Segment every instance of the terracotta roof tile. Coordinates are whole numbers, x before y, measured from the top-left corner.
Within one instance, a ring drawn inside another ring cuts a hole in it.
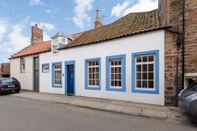
[[[103,26],[103,27],[84,32],[76,39],[69,45],[67,47],[71,46],[80,45],[97,42],[117,38],[131,34],[134,34],[138,32],[141,32],[155,29],[160,28],[159,15],[159,14],[158,10],[154,10],[149,12],[135,13],[131,13],[124,17],[123,17],[120,19],[111,24]]]
[[[36,43],[32,45],[30,45],[17,53],[12,56],[11,58],[23,57],[24,56],[34,55],[45,52],[50,51],[51,47],[51,41],[43,41],[45,42]]]

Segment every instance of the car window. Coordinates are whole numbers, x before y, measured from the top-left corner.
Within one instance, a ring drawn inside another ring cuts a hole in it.
[[[6,84],[11,84],[13,81],[13,79],[9,78],[3,78],[5,79],[1,79],[1,83]]]
[[[192,91],[193,91],[197,92],[197,84],[192,87]]]

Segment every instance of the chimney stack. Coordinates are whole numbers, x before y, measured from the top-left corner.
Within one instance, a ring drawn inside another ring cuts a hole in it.
[[[103,26],[103,24],[100,17],[100,10],[98,8],[96,11],[96,16],[95,25],[95,29],[99,28]]]
[[[168,14],[167,9],[167,5],[166,0],[159,0],[158,4],[160,5],[158,5],[159,9],[159,14],[161,25],[163,26],[167,25],[167,12]]]
[[[43,30],[38,27],[38,24],[34,24],[36,25],[32,26],[32,34],[31,43],[34,44],[39,43],[37,42],[42,42],[43,40]]]

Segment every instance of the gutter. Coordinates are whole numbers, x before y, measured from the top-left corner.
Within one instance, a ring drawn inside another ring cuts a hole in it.
[[[182,7],[183,8],[182,15],[182,22],[183,20],[182,25],[182,88],[184,88],[184,84],[185,70],[185,11],[186,9],[185,4],[185,0],[183,0]]]

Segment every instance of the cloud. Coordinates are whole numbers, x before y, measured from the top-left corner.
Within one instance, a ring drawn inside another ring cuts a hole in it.
[[[39,25],[39,27],[45,30],[50,31],[55,30],[55,26],[53,24],[45,22],[40,22]]]
[[[93,4],[95,0],[75,0],[75,5],[74,12],[75,14],[72,19],[73,19],[73,22],[80,28],[84,28],[85,24],[85,23],[89,23],[91,18],[90,17],[88,13],[92,10]]]
[[[50,9],[45,9],[45,13],[50,14],[52,13],[52,10]]]
[[[1,44],[5,36],[5,32],[6,33],[8,29],[6,28],[8,28],[7,25],[7,21],[3,20],[0,19],[0,47],[1,45]]]
[[[39,22],[31,21],[30,24],[30,26],[32,26],[36,24],[38,24],[39,28],[40,28],[47,31],[52,31],[56,29],[55,25],[52,24],[47,22]]]
[[[29,2],[31,6],[35,6],[42,5],[44,3],[40,0],[30,0],[30,2]]]
[[[127,8],[129,7],[130,3],[127,1],[123,2],[122,4],[118,3],[117,5],[112,8],[111,15],[114,16],[118,17],[122,15]]]
[[[129,3],[129,1],[124,1],[123,3],[119,3],[113,7],[111,12],[111,16],[120,17],[128,14],[132,12],[139,12],[148,11],[158,8],[158,0],[137,0],[136,3],[132,4],[133,3]]]
[[[29,33],[25,32],[27,23],[28,23],[29,17],[26,17],[21,21],[17,23],[13,24],[12,25],[11,21],[7,20],[4,18],[0,18],[0,40],[1,44],[0,57],[0,61],[7,62],[9,57],[16,52],[20,50],[29,44],[29,39],[28,34]]]
[[[26,30],[25,26],[22,24],[18,24],[14,26],[13,26],[11,30],[12,30],[8,35],[8,43],[10,43],[13,50],[13,52],[17,51],[23,48],[28,45],[29,45],[30,42],[29,41],[30,39],[29,38],[24,31],[25,30]]]

